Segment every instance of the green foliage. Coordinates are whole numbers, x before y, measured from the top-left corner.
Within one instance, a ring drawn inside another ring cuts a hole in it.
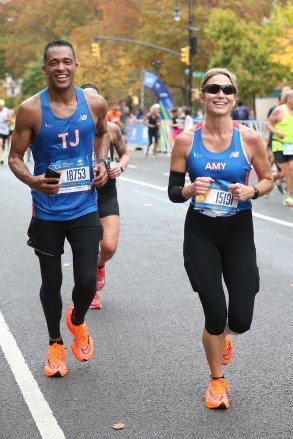
[[[27,98],[35,94],[42,89],[46,87],[47,82],[42,69],[43,62],[43,58],[40,56],[39,60],[28,63],[26,67],[26,71],[23,77],[22,88],[22,92],[23,98]]]
[[[206,32],[207,36],[214,45],[215,49],[210,58],[209,67],[219,66],[226,67],[235,73],[238,79],[239,93],[242,98],[247,100],[251,99],[256,95],[261,95],[266,94],[272,91],[277,83],[284,75],[284,69],[278,64],[272,61],[271,54],[276,48],[269,37],[263,24],[260,26],[253,21],[249,21],[240,18],[232,11],[215,9],[211,12]]]

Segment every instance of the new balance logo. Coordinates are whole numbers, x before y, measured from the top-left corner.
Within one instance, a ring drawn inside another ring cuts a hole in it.
[[[83,121],[87,120],[87,114],[83,115],[81,115],[79,119],[79,121]]]
[[[52,128],[53,126],[53,125],[46,122],[45,123],[45,127],[48,128]]]
[[[230,156],[230,158],[235,158],[239,157],[239,153],[237,150],[236,152],[232,152]]]

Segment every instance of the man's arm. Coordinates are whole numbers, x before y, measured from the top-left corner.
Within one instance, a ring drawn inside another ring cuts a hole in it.
[[[24,155],[31,142],[31,141],[35,134],[34,129],[38,123],[40,115],[36,110],[38,103],[35,98],[30,98],[30,99],[22,103],[19,108],[16,115],[15,127],[12,134],[11,145],[8,161],[9,167],[18,179],[30,187],[43,193],[53,195],[58,192],[60,184],[59,179],[53,178],[48,179],[44,177],[44,174],[37,176],[33,176],[24,162]]]
[[[113,145],[118,155],[119,159],[119,165],[109,169],[108,173],[110,178],[116,178],[120,176],[123,171],[127,166],[129,162],[129,156],[126,145],[122,136],[120,128],[116,125],[111,123],[111,127],[109,123],[108,124],[108,128],[111,134],[112,142]]]
[[[86,99],[91,112],[92,117],[96,124],[96,132],[93,141],[93,145],[96,157],[97,162],[94,166],[94,178],[92,181],[92,185],[96,187],[102,187],[106,183],[108,179],[107,168],[107,160],[110,144],[110,136],[107,129],[107,112],[108,108],[105,99],[101,96],[88,91],[84,89],[84,95]],[[97,161],[102,160],[99,162]]]
[[[277,106],[272,112],[267,121],[266,126],[269,132],[276,135],[281,138],[284,138],[285,136],[286,135],[282,132],[280,132],[275,129],[275,125],[282,120],[284,115],[282,106]]]

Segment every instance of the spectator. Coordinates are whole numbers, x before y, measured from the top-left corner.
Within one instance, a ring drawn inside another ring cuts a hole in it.
[[[11,119],[9,110],[5,107],[5,101],[4,99],[0,99],[0,162],[2,166],[4,162],[3,155],[3,154],[5,146],[5,143],[9,136],[9,123],[10,119]]]
[[[119,110],[119,106],[117,105],[113,105],[111,110],[107,112],[109,113],[107,115],[107,120],[113,123],[114,123],[120,127],[122,126],[121,117],[121,113]]]
[[[242,100],[238,99],[236,106],[232,111],[232,119],[235,120],[249,120],[249,112],[248,108],[244,105],[243,104]]]

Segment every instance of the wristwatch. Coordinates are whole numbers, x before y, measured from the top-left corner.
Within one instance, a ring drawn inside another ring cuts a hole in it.
[[[107,160],[102,158],[100,158],[97,160],[97,164],[98,163],[102,162],[105,163],[107,171],[109,168],[109,164]]]
[[[122,174],[125,170],[125,169],[122,165],[120,167],[121,169]]]
[[[254,190],[254,194],[253,197],[250,198],[253,200],[254,200],[258,198],[259,196],[259,191],[256,186],[252,186]]]

